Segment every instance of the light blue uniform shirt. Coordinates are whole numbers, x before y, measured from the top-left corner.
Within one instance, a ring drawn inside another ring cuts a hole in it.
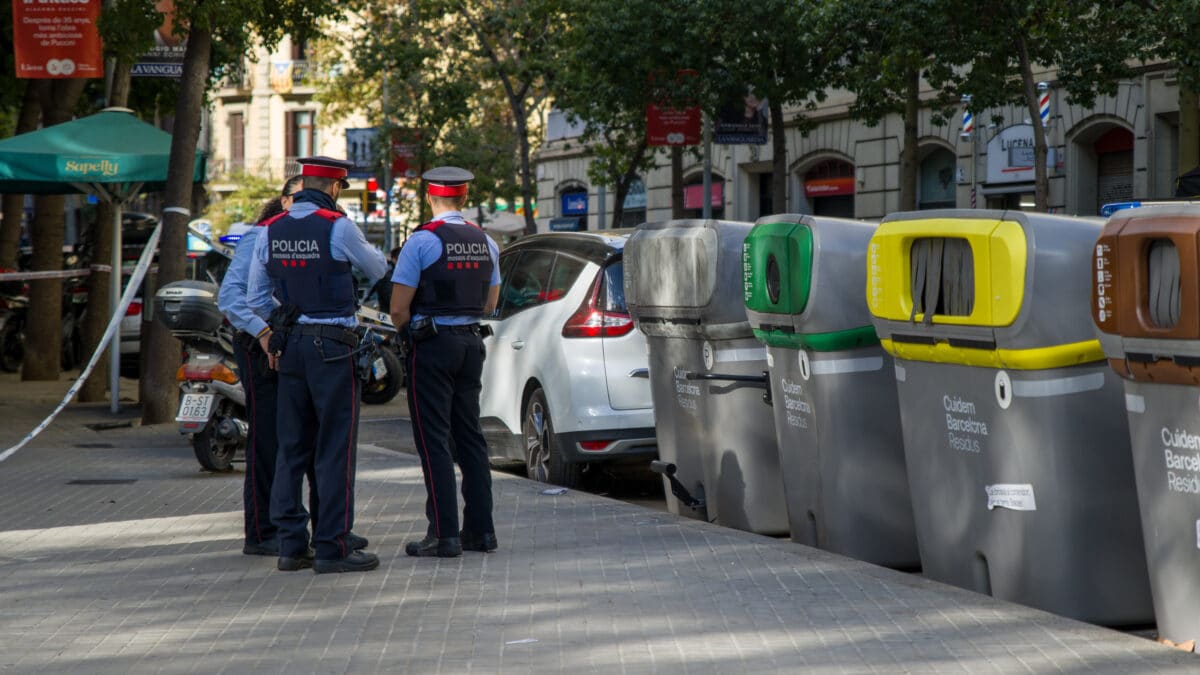
[[[265,319],[267,315],[260,315],[251,310],[247,302],[248,279],[256,241],[260,232],[266,228],[252,227],[242,235],[235,250],[234,255],[221,282],[218,298],[218,306],[220,310],[234,327],[251,335],[258,335],[267,325]]]
[[[422,270],[437,262],[442,256],[443,250],[441,239],[434,233],[422,230],[416,232],[409,236],[400,252],[392,277],[392,282],[414,288],[418,286]],[[434,318],[435,323],[441,325],[461,325],[479,322],[480,317],[463,315],[442,315]],[[485,237],[488,244],[493,266],[490,285],[494,287],[500,284],[498,259],[499,251],[498,245],[489,237]],[[467,222],[459,211],[447,211],[436,215],[433,219],[456,223],[463,223]],[[418,313],[413,313],[410,320],[414,321],[424,317]]]
[[[334,221],[331,233],[331,257],[335,260],[348,262],[367,277],[368,284],[372,285],[387,273],[387,262],[382,253],[367,242],[361,230],[345,216]],[[273,296],[274,283],[267,273],[267,264],[269,260],[269,237],[263,236],[256,238],[249,277],[247,303],[251,311],[261,316],[268,316],[278,303]],[[329,324],[352,328],[357,325],[357,318],[353,316],[325,318],[313,318],[302,314],[297,321],[303,324]],[[295,218],[304,218],[321,207],[314,203],[305,201],[295,203],[289,212]],[[239,250],[243,244],[239,241]]]

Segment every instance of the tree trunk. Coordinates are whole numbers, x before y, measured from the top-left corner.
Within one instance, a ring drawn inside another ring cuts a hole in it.
[[[21,380],[57,380],[60,374],[62,329],[62,279],[39,279],[31,281],[24,344],[25,349]],[[62,250],[65,234],[65,197],[61,195],[40,195],[35,198],[35,217],[32,226],[33,255],[31,268],[35,271],[57,271],[63,268]],[[50,127],[70,120],[78,100],[87,81],[83,79],[53,80],[42,92],[43,127]]]
[[[1035,205],[1035,211],[1048,212],[1048,198],[1047,145],[1045,129],[1042,125],[1034,80],[1026,43],[1023,36],[1019,35],[1015,38],[1020,62],[1022,84],[1034,133]]]
[[[916,68],[910,68],[906,74],[903,128],[903,143],[900,160],[900,211],[913,211],[917,209],[917,191],[919,171],[918,164],[918,135],[920,108],[919,92],[920,80],[920,71]]]
[[[120,271],[104,272],[95,270],[95,266],[109,265],[112,257],[112,245],[114,205],[102,201],[96,208],[96,221],[92,229],[91,258],[93,269],[88,282],[89,293],[87,311],[84,317],[82,332],[83,353],[88,356],[94,353],[111,318],[112,308],[109,301],[109,291],[110,275]],[[112,91],[107,102],[107,107],[123,107],[127,106],[131,83],[131,62],[118,58],[113,71]],[[109,380],[104,374],[111,368],[111,364],[98,366],[81,387],[78,397],[81,402],[99,402],[104,400]],[[120,341],[119,331],[112,340]]]
[[[25,196],[21,194],[4,194],[1,207],[4,217],[0,224],[0,268],[16,269],[17,265]],[[27,80],[23,100],[15,131],[16,135],[37,130],[41,115],[41,104],[39,88],[49,86],[49,80]]]
[[[770,116],[770,131],[772,146],[772,205],[774,214],[787,213],[787,166],[786,143],[782,102],[775,98],[771,98],[768,103]],[[760,212],[759,216],[773,215]]]
[[[1179,120],[1178,175],[1182,175],[1188,171],[1200,165],[1200,110],[1197,92],[1180,85],[1178,90]]]
[[[672,219],[684,219],[684,197],[683,174],[683,154],[684,150],[682,146],[672,146],[671,151],[671,197]]]
[[[185,268],[186,246],[186,227],[190,216],[173,209],[189,209],[192,203],[194,159],[198,141],[212,46],[212,30],[205,22],[195,21],[189,31],[174,125],[164,204],[163,223],[159,249],[157,282],[158,286],[182,279]],[[144,322],[142,326],[142,347],[146,352],[139,393],[144,425],[173,421],[179,393],[173,376],[180,363],[180,344],[160,322]]]
[[[510,103],[514,117],[514,126],[519,142],[521,191],[524,208],[525,224],[525,234],[534,234],[538,231],[534,217],[534,194],[530,164],[530,158],[531,150],[528,135],[527,118],[523,103],[520,99],[510,97]]]

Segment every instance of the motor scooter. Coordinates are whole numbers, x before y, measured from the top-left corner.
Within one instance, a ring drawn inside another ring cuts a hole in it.
[[[184,343],[182,363],[176,373],[181,395],[176,417],[181,434],[189,434],[196,459],[204,469],[216,472],[229,471],[238,452],[244,453],[248,432],[245,394],[237,370],[232,341],[234,332],[217,308],[217,285],[208,282],[187,280],[166,284],[155,295],[155,317],[171,330],[172,335]]]

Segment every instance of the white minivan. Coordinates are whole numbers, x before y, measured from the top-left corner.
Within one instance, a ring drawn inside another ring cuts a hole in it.
[[[495,334],[485,339],[487,351],[482,380],[481,415],[492,459],[524,462],[529,478],[572,487],[577,485],[587,464],[610,460],[649,461],[657,457],[655,426],[648,375],[648,358],[645,337],[635,326],[624,300],[622,251],[631,231],[545,233],[524,237],[505,249],[500,256],[501,293],[495,316],[487,320]]]

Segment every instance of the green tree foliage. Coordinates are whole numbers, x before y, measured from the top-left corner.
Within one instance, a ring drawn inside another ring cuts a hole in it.
[[[872,126],[892,114],[902,117],[904,125],[901,156],[900,205],[901,210],[914,210],[917,206],[919,167],[917,158],[919,119],[923,105],[934,105],[934,121],[943,121],[959,97],[954,88],[961,74],[960,64],[967,58],[960,46],[963,39],[957,14],[959,4],[948,0],[894,3],[887,0],[838,0],[822,4],[817,13],[823,34],[827,36],[832,52],[841,58],[834,83],[855,95],[850,114]],[[921,99],[922,79],[933,91],[933,96]]]
[[[1200,89],[1200,42],[1195,38],[1200,32],[1200,0],[1146,0],[1139,4],[1146,17],[1147,34],[1152,37],[1145,42],[1152,47],[1153,56],[1174,62],[1178,84],[1180,117],[1179,121],[1178,170],[1180,174],[1200,165],[1200,107],[1198,101]]]
[[[252,174],[240,173],[229,177],[229,181],[239,186],[234,191],[218,202],[209,205],[203,216],[211,222],[214,234],[226,234],[234,223],[245,223],[252,224],[257,221],[257,217],[266,202],[279,194],[279,186],[273,181]]]
[[[635,179],[656,167],[661,156],[647,144],[646,115],[648,104],[679,108],[691,105],[713,108],[718,97],[705,89],[706,75],[714,61],[706,42],[701,3],[684,0],[566,0],[565,7],[571,21],[555,40],[559,57],[550,88],[555,106],[583,125],[583,135],[576,141],[585,147],[591,159],[587,174],[593,183],[615,189],[615,203],[611,223],[620,224],[625,195]]]

